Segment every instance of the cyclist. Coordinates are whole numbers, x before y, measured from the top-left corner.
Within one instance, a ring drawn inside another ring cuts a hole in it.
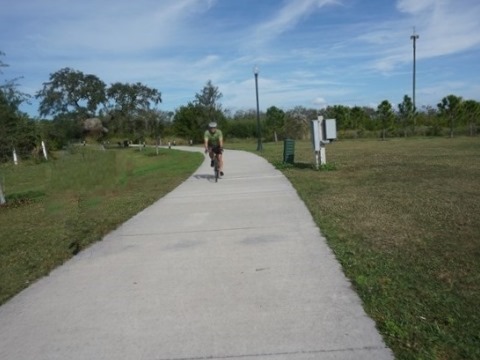
[[[204,138],[205,152],[208,152],[211,160],[211,167],[215,166],[213,159],[215,153],[217,156],[219,167],[220,176],[224,176],[223,169],[223,158],[222,154],[223,150],[223,135],[221,130],[217,128],[217,122],[210,122],[207,129],[204,134]]]

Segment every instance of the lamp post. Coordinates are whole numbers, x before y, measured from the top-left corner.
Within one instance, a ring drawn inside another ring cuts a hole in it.
[[[413,109],[413,122],[414,130],[415,132],[416,122],[416,115],[415,117],[416,109],[415,93],[416,79],[416,40],[419,39],[419,35],[415,33],[415,27],[413,30],[413,35],[411,35],[410,39],[413,40],[413,91],[412,95]]]
[[[257,151],[262,151],[263,149],[261,138],[260,120],[259,111],[259,104],[258,83],[258,78],[259,70],[257,66],[255,66],[253,70],[255,78],[256,99],[256,106],[257,126],[257,134],[258,138],[257,145]]]

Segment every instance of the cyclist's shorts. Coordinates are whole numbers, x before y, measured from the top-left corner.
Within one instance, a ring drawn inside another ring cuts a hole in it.
[[[210,150],[216,154],[222,154],[223,150],[220,146],[216,145],[215,146],[211,146],[208,148],[212,149]]]

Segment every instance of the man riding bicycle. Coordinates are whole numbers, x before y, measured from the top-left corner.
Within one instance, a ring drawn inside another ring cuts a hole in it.
[[[224,176],[223,169],[223,158],[222,154],[223,150],[223,135],[221,130],[217,129],[217,122],[210,122],[208,126],[208,130],[206,130],[204,134],[204,138],[205,152],[208,152],[211,160],[211,166],[212,168],[214,165],[213,157],[214,159],[214,154],[216,154],[218,161],[219,166],[220,176]]]

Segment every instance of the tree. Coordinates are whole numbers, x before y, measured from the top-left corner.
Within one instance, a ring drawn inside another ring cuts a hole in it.
[[[378,105],[377,110],[377,114],[380,120],[381,120],[382,128],[382,140],[385,140],[386,136],[386,132],[388,128],[390,128],[392,124],[394,116],[393,108],[389,101],[388,100],[384,100]]]
[[[325,118],[336,119],[337,126],[339,130],[346,130],[354,128],[351,119],[351,111],[349,107],[341,105],[336,105],[332,106],[329,106],[325,109],[320,112]]]
[[[52,149],[60,149],[68,145],[73,140],[78,140],[82,139],[83,133],[83,127],[81,123],[72,118],[74,114],[61,114],[63,115],[58,115],[52,120],[44,120],[40,122],[40,130]]]
[[[295,108],[286,112],[285,125],[285,135],[292,138],[305,139],[309,137],[311,126],[311,120],[317,119],[317,110],[313,109],[307,109],[301,106],[296,106]]]
[[[146,110],[150,109],[152,104],[157,105],[162,102],[161,94],[157,89],[151,88],[139,82],[133,84],[117,82],[111,85],[106,92],[107,98],[114,101],[113,107],[125,114],[129,114],[137,110]]]
[[[247,110],[237,110],[235,113],[226,124],[226,131],[231,137],[236,138],[252,138],[256,137],[257,126],[256,113],[256,109],[251,109]],[[261,112],[259,116],[262,116]]]
[[[195,94],[195,104],[196,104],[205,109],[207,115],[211,120],[215,120],[215,115],[221,112],[221,105],[219,102],[223,95],[222,94],[217,87],[212,84],[211,80],[208,81],[200,93]]]
[[[222,111],[222,107],[219,101],[222,96],[217,87],[214,86],[210,80],[209,80],[200,93],[195,94],[195,100],[186,106],[183,106],[178,109],[174,117],[174,129],[177,135],[196,141],[203,141],[203,134],[207,127],[209,122],[214,121],[218,123],[220,128],[223,128],[226,124],[226,118]]]
[[[205,130],[205,125],[203,115],[204,115],[203,111],[204,109],[198,105],[190,102],[187,106],[182,106],[176,111],[173,122],[174,130],[177,135],[189,139],[191,139],[196,142],[203,142],[203,133]]]
[[[407,128],[410,123],[413,127],[413,132],[415,132],[415,125],[413,121],[415,115],[414,113],[415,111],[412,100],[408,95],[404,95],[403,102],[399,104],[398,105],[399,113],[399,117],[403,125],[404,133],[405,138],[407,135]]]
[[[455,119],[458,115],[461,107],[462,102],[462,98],[454,95],[448,95],[442,99],[442,100],[437,106],[440,112],[440,115],[446,118],[450,125],[450,137],[452,138],[454,134]]]
[[[2,72],[1,68],[9,66],[6,64],[1,60],[0,61],[0,74],[4,73]],[[4,56],[5,54],[5,52],[4,54],[1,50],[0,52],[0,56]]]
[[[480,102],[473,100],[467,100],[462,103],[462,114],[466,121],[469,126],[469,130],[470,136],[476,135],[477,122],[480,117]]]
[[[201,127],[206,128],[209,122],[214,121],[218,123],[220,127],[224,127],[225,123],[225,116],[222,110],[222,106],[219,101],[223,96],[218,87],[214,86],[210,80],[208,81],[201,91],[200,93],[195,94],[195,99],[194,104],[198,107],[200,111],[199,115],[200,119],[198,120],[201,125]]]
[[[365,109],[359,106],[355,106],[350,109],[350,117],[352,125],[352,128],[356,130],[359,135],[362,135],[363,132],[366,127],[367,123],[371,120]]]
[[[12,153],[15,148],[19,156],[28,155],[35,147],[36,138],[35,135],[35,124],[28,116],[20,111],[19,107],[24,101],[28,101],[29,96],[18,90],[17,79],[9,80],[0,86],[0,161],[5,161],[9,159]],[[8,66],[0,60],[0,68]],[[0,56],[4,54],[0,52]]]
[[[18,90],[19,85],[17,81],[21,78],[13,78],[15,79],[5,80],[4,84],[0,86],[0,91],[2,92],[2,96],[4,103],[8,105],[13,112],[19,112],[19,107],[23,102],[28,102],[31,96]],[[0,59],[0,74],[3,74],[1,68],[9,66]],[[0,51],[0,56],[4,56],[4,53]]]
[[[265,129],[265,134],[272,132],[274,141],[277,142],[278,140],[278,132],[282,130],[284,126],[285,122],[285,112],[282,110],[274,106],[271,107],[266,110]]]
[[[144,137],[148,131],[148,118],[152,109],[152,105],[157,105],[162,102],[161,94],[157,89],[151,88],[139,82],[133,84],[117,82],[111,85],[106,91],[106,96],[109,101],[108,108],[107,127],[110,126],[114,133],[120,133],[124,135],[130,134],[139,139]]]
[[[39,112],[41,116],[46,116],[50,115],[55,116],[70,113],[76,114],[78,119],[84,119],[96,116],[98,107],[106,102],[106,97],[105,92],[106,86],[104,82],[94,75],[84,73],[68,68],[64,68],[50,75],[49,82],[43,83],[43,88],[36,93],[35,97],[40,100]]]
[[[161,136],[165,135],[165,130],[168,124],[169,116],[167,112],[154,109],[150,109],[144,111],[142,115],[145,121],[146,128],[145,129],[145,136],[149,137],[158,141]]]
[[[18,102],[17,97],[9,93],[16,91],[11,88],[0,88],[0,161],[5,161],[9,159],[12,153],[15,148],[19,156],[27,156],[35,147],[36,140],[35,133],[35,125],[33,120],[29,119],[27,115],[22,113],[18,109]]]

